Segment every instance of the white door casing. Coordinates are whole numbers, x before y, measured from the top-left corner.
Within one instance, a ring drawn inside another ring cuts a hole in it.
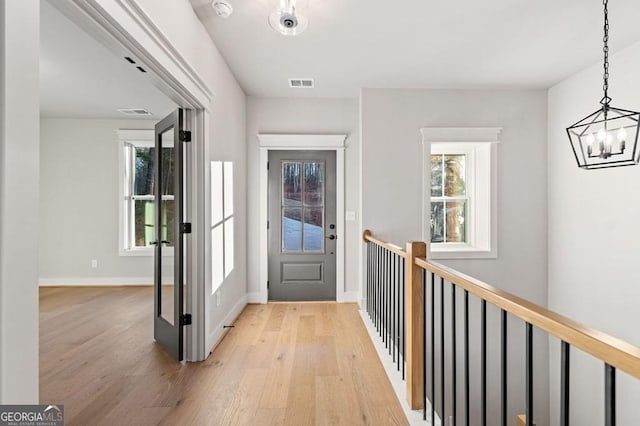
[[[268,293],[267,285],[268,277],[268,232],[267,228],[268,214],[268,171],[267,167],[270,150],[332,150],[336,152],[336,224],[338,238],[336,242],[336,302],[341,303],[345,302],[345,277],[344,272],[345,262],[345,148],[346,134],[258,134],[260,153],[260,183],[259,187],[260,195],[259,221],[260,225],[259,244],[260,248],[259,265],[259,292],[249,294],[249,302],[258,303],[268,303]]]

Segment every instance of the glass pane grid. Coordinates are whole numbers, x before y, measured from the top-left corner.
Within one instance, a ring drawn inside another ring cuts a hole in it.
[[[466,194],[466,154],[433,154],[431,158],[431,213],[430,226],[432,243],[467,243],[467,220],[469,199]]]
[[[321,161],[282,161],[281,178],[282,239],[281,243],[282,251],[287,253],[324,252],[324,213],[325,191],[325,163]]]

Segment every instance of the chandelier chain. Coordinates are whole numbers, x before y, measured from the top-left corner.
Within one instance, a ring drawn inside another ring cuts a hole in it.
[[[608,8],[608,0],[603,0],[604,12],[604,28],[603,45],[604,63],[603,86],[604,93],[603,104],[605,107],[609,105],[610,99],[608,95],[609,83],[609,44],[608,46],[609,38],[609,31]]]

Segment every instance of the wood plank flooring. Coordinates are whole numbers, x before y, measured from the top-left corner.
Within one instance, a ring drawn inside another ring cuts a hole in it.
[[[152,339],[152,289],[148,287],[120,287],[116,288],[42,288],[40,293],[40,394],[42,403],[64,403],[67,424],[88,425],[339,425],[404,425],[408,423],[359,316],[356,305],[328,303],[283,303],[247,306],[213,354],[205,362],[180,364],[170,359]]]

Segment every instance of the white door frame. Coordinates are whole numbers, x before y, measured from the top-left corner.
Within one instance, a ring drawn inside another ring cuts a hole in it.
[[[211,88],[180,52],[173,45],[137,0],[57,0],[51,3],[117,55],[133,57],[146,70],[154,85],[180,106],[193,110],[186,118],[192,132],[192,148],[188,158],[193,166],[187,175],[190,188],[185,216],[192,224],[193,232],[186,246],[188,254],[185,266],[187,287],[186,313],[192,313],[192,325],[185,329],[185,360],[190,361],[200,361],[206,359],[209,350],[206,346],[206,320],[209,310],[209,298],[205,296],[206,283],[211,282],[210,247],[209,219],[210,213],[209,173],[210,145],[207,137],[210,133],[211,111],[214,94]]]
[[[341,303],[345,302],[345,277],[344,272],[345,262],[345,149],[346,134],[257,134],[260,150],[260,190],[260,233],[259,242],[260,246],[259,287],[259,294],[250,294],[249,301],[255,303],[268,303],[267,283],[268,279],[268,231],[267,227],[268,215],[268,166],[269,151],[276,150],[295,150],[299,151],[314,150],[336,151],[336,225],[337,229],[336,254],[336,302]]]

